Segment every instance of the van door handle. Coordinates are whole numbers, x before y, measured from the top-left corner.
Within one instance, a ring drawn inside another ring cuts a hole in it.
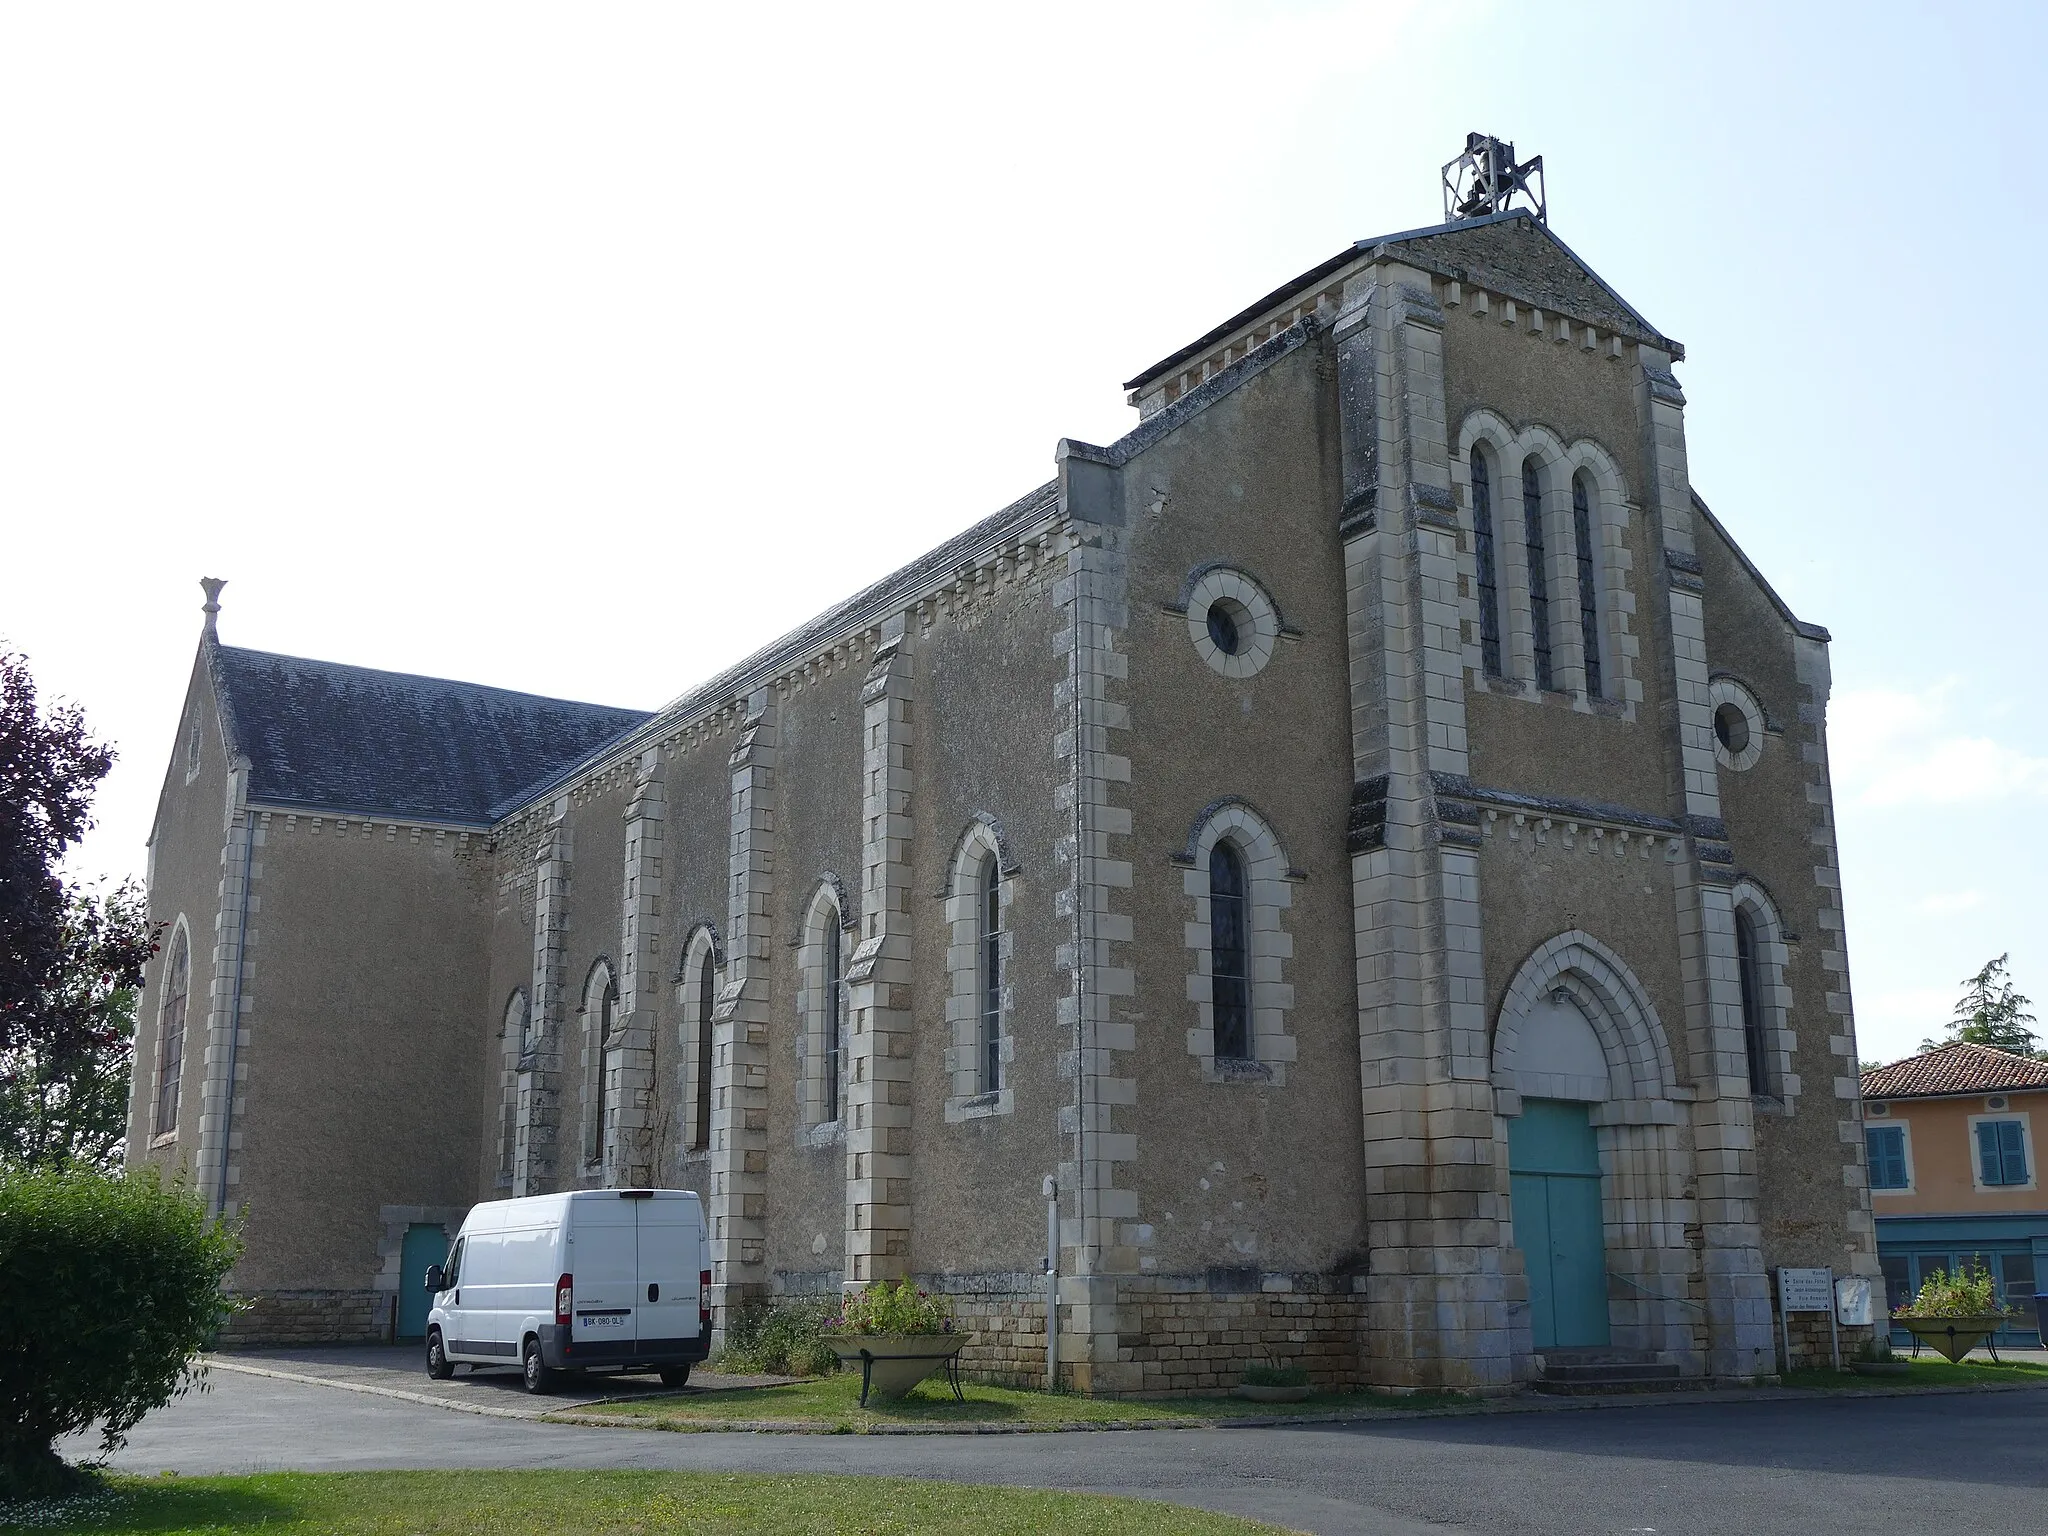
[[[658,1283],[650,1283],[647,1288],[647,1300],[651,1303],[657,1302],[659,1298],[659,1288]]]
[[[459,1307],[461,1304],[461,1293],[458,1288],[455,1293],[455,1305]]]

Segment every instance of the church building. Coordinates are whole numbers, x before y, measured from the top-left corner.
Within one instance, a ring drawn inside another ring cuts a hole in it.
[[[1045,1380],[1047,1257],[1057,1262],[1057,1369],[1079,1391],[1130,1394],[1228,1388],[1248,1365],[1299,1363],[1320,1383],[1500,1391],[1593,1356],[1680,1378],[1744,1378],[1778,1369],[1773,1267],[1877,1276],[1828,763],[1829,634],[1792,614],[1690,482],[1680,347],[1552,234],[1508,148],[1476,138],[1442,224],[1353,243],[1132,378],[1136,425],[1115,443],[1059,442],[1055,478],[651,715],[238,648],[223,641],[215,581],[149,848],[151,915],[168,926],[140,1009],[127,1157],[173,1169],[247,1226],[232,1339],[368,1340],[418,1333],[418,1274],[473,1203],[539,1191],[656,1185],[701,1191],[712,1230],[715,1312],[907,1275],[953,1297],[973,1373],[1026,1385]]]

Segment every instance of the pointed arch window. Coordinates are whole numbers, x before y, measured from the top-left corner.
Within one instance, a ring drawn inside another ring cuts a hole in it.
[[[1486,676],[1502,676],[1502,663],[1496,559],[1489,466],[1483,451],[1475,445],[1470,455],[1470,479],[1474,530],[1477,591],[1479,606],[1479,628],[1483,669]]]
[[[1746,906],[1737,905],[1734,910],[1745,1051],[1750,1089],[1754,1096],[1769,1096],[1773,1091],[1770,1063],[1770,1039],[1764,1002],[1758,937],[1754,919]]]
[[[1522,490],[1524,538],[1527,555],[1529,605],[1536,680],[1539,690],[1550,691],[1554,686],[1546,573],[1545,536],[1540,478],[1537,462],[1533,455],[1524,459],[1522,467]]]
[[[835,905],[829,909],[823,960],[823,1027],[824,1047],[823,1118],[827,1121],[838,1121],[841,1110],[840,1078],[844,1046],[843,983],[839,910]]]
[[[177,1131],[180,1101],[180,1084],[190,980],[189,943],[182,926],[174,938],[172,951],[166,965],[163,998],[159,1019],[158,1080],[154,1119],[154,1134],[161,1135]]]
[[[1600,652],[1595,561],[1588,477],[1582,472],[1573,478],[1573,519],[1579,595],[1579,614],[1583,649],[1586,692],[1591,697],[1602,697],[1603,677]]]
[[[588,1090],[588,1112],[585,1136],[585,1162],[592,1166],[601,1165],[605,1158],[609,1101],[609,1090],[606,1042],[614,1027],[620,994],[608,966],[600,962],[586,990],[587,1049],[591,1065]]]
[[[1247,907],[1248,885],[1243,857],[1231,842],[1219,840],[1211,850],[1209,860],[1209,903],[1214,1055],[1218,1060],[1247,1060],[1251,1058],[1249,946],[1247,939]]]
[[[696,979],[696,1001],[697,1025],[694,1108],[691,1141],[692,1148],[701,1149],[710,1147],[713,1053],[713,1021],[716,1001],[715,958],[712,946],[706,943]]]
[[[1001,876],[1000,860],[993,852],[983,858],[977,894],[980,1034],[978,1052],[979,1092],[998,1093],[1002,1087],[1002,1062],[1003,986]]]

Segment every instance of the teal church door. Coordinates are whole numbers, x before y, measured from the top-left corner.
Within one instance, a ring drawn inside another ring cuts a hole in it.
[[[1512,1211],[1516,1239],[1525,1257],[1531,1296],[1533,1346],[1538,1349],[1601,1346],[1609,1343],[1600,1172],[1597,1145],[1585,1104],[1550,1100],[1524,1100],[1523,1113],[1509,1122]]]
[[[400,1283],[396,1335],[401,1340],[424,1339],[432,1299],[424,1288],[428,1266],[444,1263],[449,1246],[445,1231],[439,1224],[416,1224],[408,1227],[402,1242]]]

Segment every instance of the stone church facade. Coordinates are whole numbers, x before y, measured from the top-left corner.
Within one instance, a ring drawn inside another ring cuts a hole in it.
[[[651,716],[270,655],[221,643],[213,598],[151,846],[151,909],[172,928],[141,1008],[129,1158],[174,1166],[247,1224],[242,1337],[381,1337],[394,1326],[405,1232],[506,1195],[605,1185],[697,1188],[711,1215],[716,1308],[910,1274],[953,1295],[984,1373],[1044,1379],[1045,1176],[1057,1179],[1060,1373],[1080,1390],[1132,1393],[1230,1385],[1247,1363],[1300,1361],[1322,1382],[1497,1390],[1534,1376],[1546,1351],[1604,1345],[1717,1378],[1775,1370],[1772,1266],[1876,1274],[1827,762],[1828,634],[1792,615],[1690,485],[1678,344],[1656,331],[1536,219],[1516,211],[1355,244],[1131,381],[1138,426],[1111,446],[1062,441],[1054,480]]]

